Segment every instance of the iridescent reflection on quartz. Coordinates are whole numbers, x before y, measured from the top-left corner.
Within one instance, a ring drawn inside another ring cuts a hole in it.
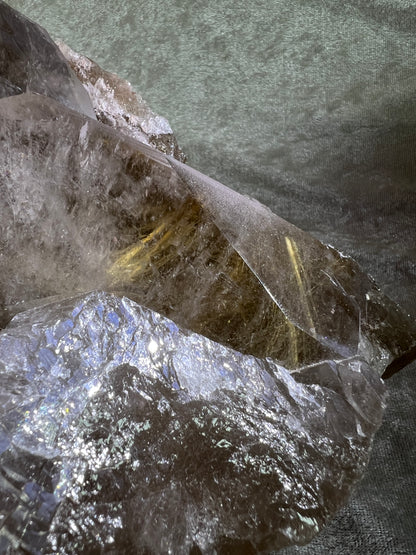
[[[273,361],[242,354],[199,335],[179,328],[170,320],[127,299],[104,293],[95,292],[20,313],[0,335],[1,379],[1,475],[2,521],[0,531],[0,550],[25,549],[29,552],[81,553],[96,550],[118,553],[188,553],[193,548],[205,553],[225,553],[231,545],[244,551],[266,550],[310,539],[338,509],[365,466],[372,437],[381,420],[384,390],[382,382],[359,357],[314,365],[305,373],[291,373]]]

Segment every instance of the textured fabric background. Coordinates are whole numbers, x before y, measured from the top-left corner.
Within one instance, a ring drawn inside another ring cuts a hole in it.
[[[416,0],[275,0],[244,1],[220,0],[211,3],[201,0],[76,0],[16,0],[9,3],[48,29],[53,37],[65,40],[70,46],[130,80],[156,111],[167,117],[194,167],[245,193],[255,196],[282,216],[356,258],[388,294],[416,316]],[[390,398],[383,425],[376,438],[368,471],[350,501],[328,528],[306,547],[287,549],[285,553],[352,555],[416,554],[416,364],[411,365],[388,381]]]

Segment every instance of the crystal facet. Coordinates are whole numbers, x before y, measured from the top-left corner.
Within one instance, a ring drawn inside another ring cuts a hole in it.
[[[3,545],[16,544],[32,552],[35,544],[63,554],[109,548],[116,541],[117,552],[188,553],[196,545],[203,553],[226,553],[227,543],[234,541],[243,549],[271,549],[311,538],[345,498],[366,464],[372,435],[380,424],[385,386],[363,360],[325,361],[312,366],[304,384],[274,361],[245,355],[181,328],[172,321],[125,298],[103,293],[92,293],[86,296],[57,302],[19,314],[0,335],[2,395],[1,465],[4,524]]]
[[[10,311],[16,303],[50,295],[59,295],[97,288],[118,291],[174,320],[180,325],[244,352],[261,357],[270,356],[292,369],[298,369],[323,359],[361,356],[381,374],[389,364],[400,366],[402,357],[415,348],[414,327],[397,306],[387,299],[353,261],[286,222],[255,201],[232,191],[183,164],[104,125],[41,96],[28,93],[1,100],[0,107],[2,126],[0,162],[6,176],[0,184],[0,204],[3,270],[0,280],[1,294]]]
[[[132,88],[129,82],[112,73],[105,71],[92,60],[75,52],[60,40],[57,44],[79,79],[85,85],[93,104],[94,110],[98,120],[120,130],[143,143],[152,145],[159,150],[176,158],[182,162],[186,161],[186,156],[180,148],[169,124],[166,119],[154,113],[147,104]]]
[[[89,95],[74,74],[69,65],[46,31],[8,6],[5,2],[0,1],[0,98],[29,91],[53,98],[70,108],[77,110],[95,119],[93,107]]]

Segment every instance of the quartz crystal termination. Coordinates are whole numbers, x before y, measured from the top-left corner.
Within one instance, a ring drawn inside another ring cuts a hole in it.
[[[0,98],[31,91],[54,99],[69,107],[114,127],[146,144],[150,144],[165,153],[171,155],[183,162],[187,159],[179,146],[167,120],[153,112],[145,101],[134,91],[129,83],[116,75],[103,70],[93,61],[75,52],[62,42],[56,44],[45,30],[16,11],[0,0]]]
[[[398,307],[382,294],[371,279],[362,272],[356,263],[286,222],[255,201],[232,191],[183,164],[104,125],[41,96],[27,93],[0,101],[1,132],[0,167],[4,169],[0,190],[0,222],[2,265],[0,293],[11,314],[25,307],[22,303],[50,295],[68,295],[97,288],[118,291],[174,320],[180,325],[240,351],[260,357],[270,356],[294,371],[321,360],[362,356],[378,374],[398,368],[414,355],[416,333],[414,324]]]
[[[47,96],[56,100],[68,107],[95,118],[93,107],[88,93],[77,78],[64,57],[50,37],[47,31],[14,10],[4,2],[0,0],[0,98],[23,93],[29,91]]]
[[[32,553],[44,552],[73,553],[101,551],[123,553],[228,553],[231,546],[245,554],[310,540],[345,499],[366,464],[372,435],[382,419],[384,384],[363,360],[323,362],[311,367],[311,384],[301,384],[285,369],[273,361],[245,355],[178,327],[174,322],[125,298],[96,292],[51,304],[18,314],[0,335],[2,400],[0,437],[1,501],[0,551],[20,548]]]

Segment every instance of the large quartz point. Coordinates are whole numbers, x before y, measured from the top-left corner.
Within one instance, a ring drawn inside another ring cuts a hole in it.
[[[360,356],[379,374],[394,372],[415,355],[415,327],[401,310],[381,293],[370,278],[363,273],[355,262],[283,220],[255,201],[232,191],[183,164],[100,123],[39,95],[25,94],[0,100],[1,135],[0,228],[2,266],[0,294],[4,301],[4,318],[28,306],[23,304],[48,295],[66,294],[98,288],[120,292],[174,320],[178,324],[244,353],[260,357],[271,357],[292,370],[302,371],[305,366],[326,359],[342,359]]]
[[[168,319],[125,298],[103,293],[94,293],[53,303],[18,314],[0,335],[1,374],[0,483],[0,552],[72,553],[253,553],[309,540],[343,502],[366,464],[372,436],[381,421],[385,385],[363,359],[323,361],[310,366],[307,385],[302,383],[276,362],[243,354],[181,328]]]
[[[5,321],[18,314],[0,335],[2,397],[1,438],[1,538],[3,548],[64,553],[106,551],[140,553],[252,553],[308,541],[336,511],[363,470],[383,409],[383,384],[378,376],[396,370],[414,356],[416,334],[411,322],[352,261],[271,213],[268,209],[122,133],[45,97],[29,93],[0,100],[1,141],[0,224],[2,271],[0,282]],[[65,296],[95,288],[119,293],[115,295],[100,293],[52,303],[41,299],[49,295]]]
[[[0,98],[29,91],[48,96],[55,99],[68,107],[79,111],[95,119],[93,107],[88,93],[76,77],[69,64],[49,35],[45,30],[16,11],[0,0]]]

